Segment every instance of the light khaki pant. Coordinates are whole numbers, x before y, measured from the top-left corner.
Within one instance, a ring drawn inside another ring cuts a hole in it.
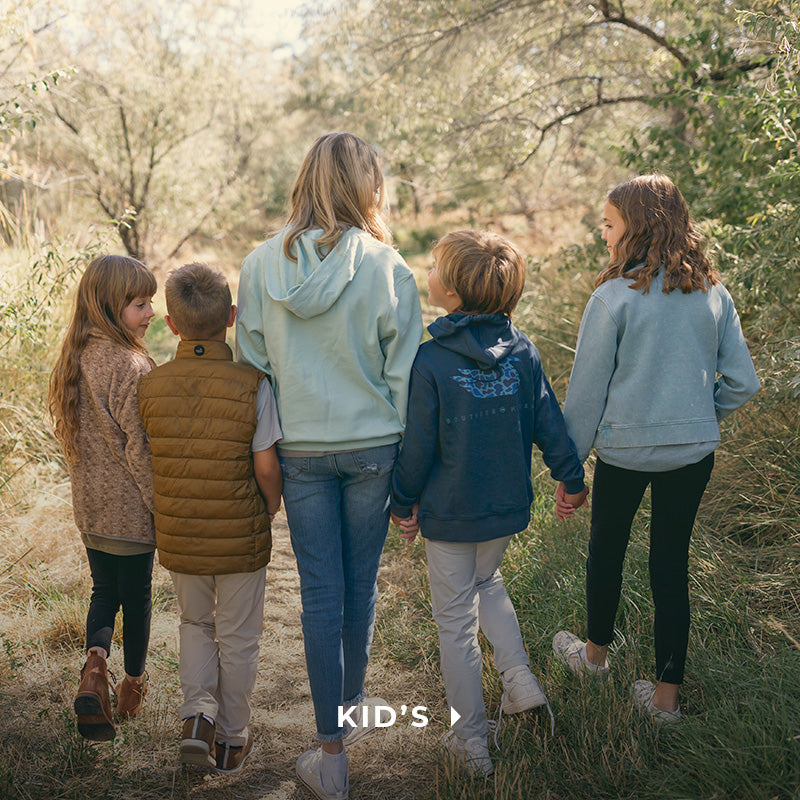
[[[263,624],[266,566],[254,572],[212,576],[171,573],[180,611],[180,641],[179,674],[184,700],[179,713],[183,720],[201,712],[216,722],[216,741],[237,746],[246,744],[251,711],[249,700],[254,686],[258,667],[259,643]]]
[[[500,673],[517,666],[529,664],[516,614],[498,569],[511,536],[477,543],[448,542],[425,539],[431,592],[432,610],[439,634],[441,670],[448,703],[462,716],[453,726],[454,733],[463,739],[486,736],[488,729],[487,716],[483,697],[482,656],[478,638],[479,627],[493,647],[495,665]]]

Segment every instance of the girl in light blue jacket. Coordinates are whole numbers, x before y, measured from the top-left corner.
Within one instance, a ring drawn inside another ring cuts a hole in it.
[[[689,631],[688,546],[697,510],[710,476],[720,436],[718,422],[748,400],[760,387],[732,299],[705,255],[682,194],[666,176],[651,173],[623,183],[610,192],[603,213],[603,235],[611,260],[601,274],[583,315],[564,410],[568,431],[583,461],[594,446],[596,453],[587,575],[587,642],[563,630],[554,637],[553,649],[574,672],[608,675],[607,655],[620,596],[622,568],[633,518],[647,486],[651,485],[650,578],[655,610],[656,684],[642,679],[633,684],[636,702],[659,721],[676,721],[680,714],[678,695],[683,678]],[[570,516],[572,509],[559,485],[559,517]]]
[[[297,775],[320,800],[346,800],[349,792],[348,762],[344,748],[374,729],[374,707],[386,701],[366,697],[364,685],[374,625],[377,571],[389,523],[389,482],[405,422],[411,367],[423,333],[419,297],[413,274],[391,243],[391,234],[383,218],[384,182],[377,154],[367,143],[350,133],[329,133],[315,141],[300,169],[290,198],[291,210],[285,229],[255,249],[243,262],[238,294],[237,349],[240,359],[269,374],[275,392],[283,435],[277,446],[283,474],[283,499],[300,578],[306,663],[321,748],[310,749],[296,761]]]

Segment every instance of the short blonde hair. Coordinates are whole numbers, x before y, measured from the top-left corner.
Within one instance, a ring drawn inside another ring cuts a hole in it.
[[[229,320],[232,301],[230,289],[226,278],[220,271],[206,264],[194,262],[183,266],[172,271],[166,280],[165,291],[167,311],[175,326],[184,338],[192,340],[212,338],[226,328]]]
[[[460,311],[471,313],[502,313],[510,316],[523,293],[526,274],[525,259],[516,246],[500,235],[486,231],[463,230],[450,233],[441,238],[434,247],[433,255],[439,281],[446,291],[454,291],[461,299]]]
[[[295,181],[290,198],[290,212],[287,224],[289,230],[283,245],[285,256],[294,261],[298,260],[293,251],[295,240],[309,229],[318,228],[323,232],[316,245],[321,253],[334,247],[347,227],[358,227],[388,245],[392,240],[391,232],[382,216],[385,200],[385,186],[378,153],[363,140],[352,134],[344,132],[334,132],[323,135],[317,139],[304,159]]]

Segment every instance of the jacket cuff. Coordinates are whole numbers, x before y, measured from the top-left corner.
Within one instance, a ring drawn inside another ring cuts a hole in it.
[[[565,481],[564,483],[566,492],[569,494],[577,494],[581,492],[585,487],[585,482],[581,479],[572,479],[574,480]]]
[[[390,513],[400,519],[406,519],[412,516],[413,505],[403,505],[392,502],[390,505]]]

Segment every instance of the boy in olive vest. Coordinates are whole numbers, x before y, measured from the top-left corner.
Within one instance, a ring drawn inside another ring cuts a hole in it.
[[[227,328],[234,324],[236,311],[225,276],[206,264],[192,263],[173,271],[166,280],[167,325],[180,339],[174,360],[154,369],[138,383],[138,406],[150,440],[154,478],[156,542],[161,564],[170,571],[180,611],[180,643],[179,674],[185,700],[179,712],[183,721],[180,761],[228,774],[240,770],[252,747],[250,698],[256,678],[265,593],[265,573],[271,550],[271,522],[281,505],[282,477],[274,443],[282,436],[271,386],[262,373],[248,366],[233,363],[232,351],[225,342]]]

